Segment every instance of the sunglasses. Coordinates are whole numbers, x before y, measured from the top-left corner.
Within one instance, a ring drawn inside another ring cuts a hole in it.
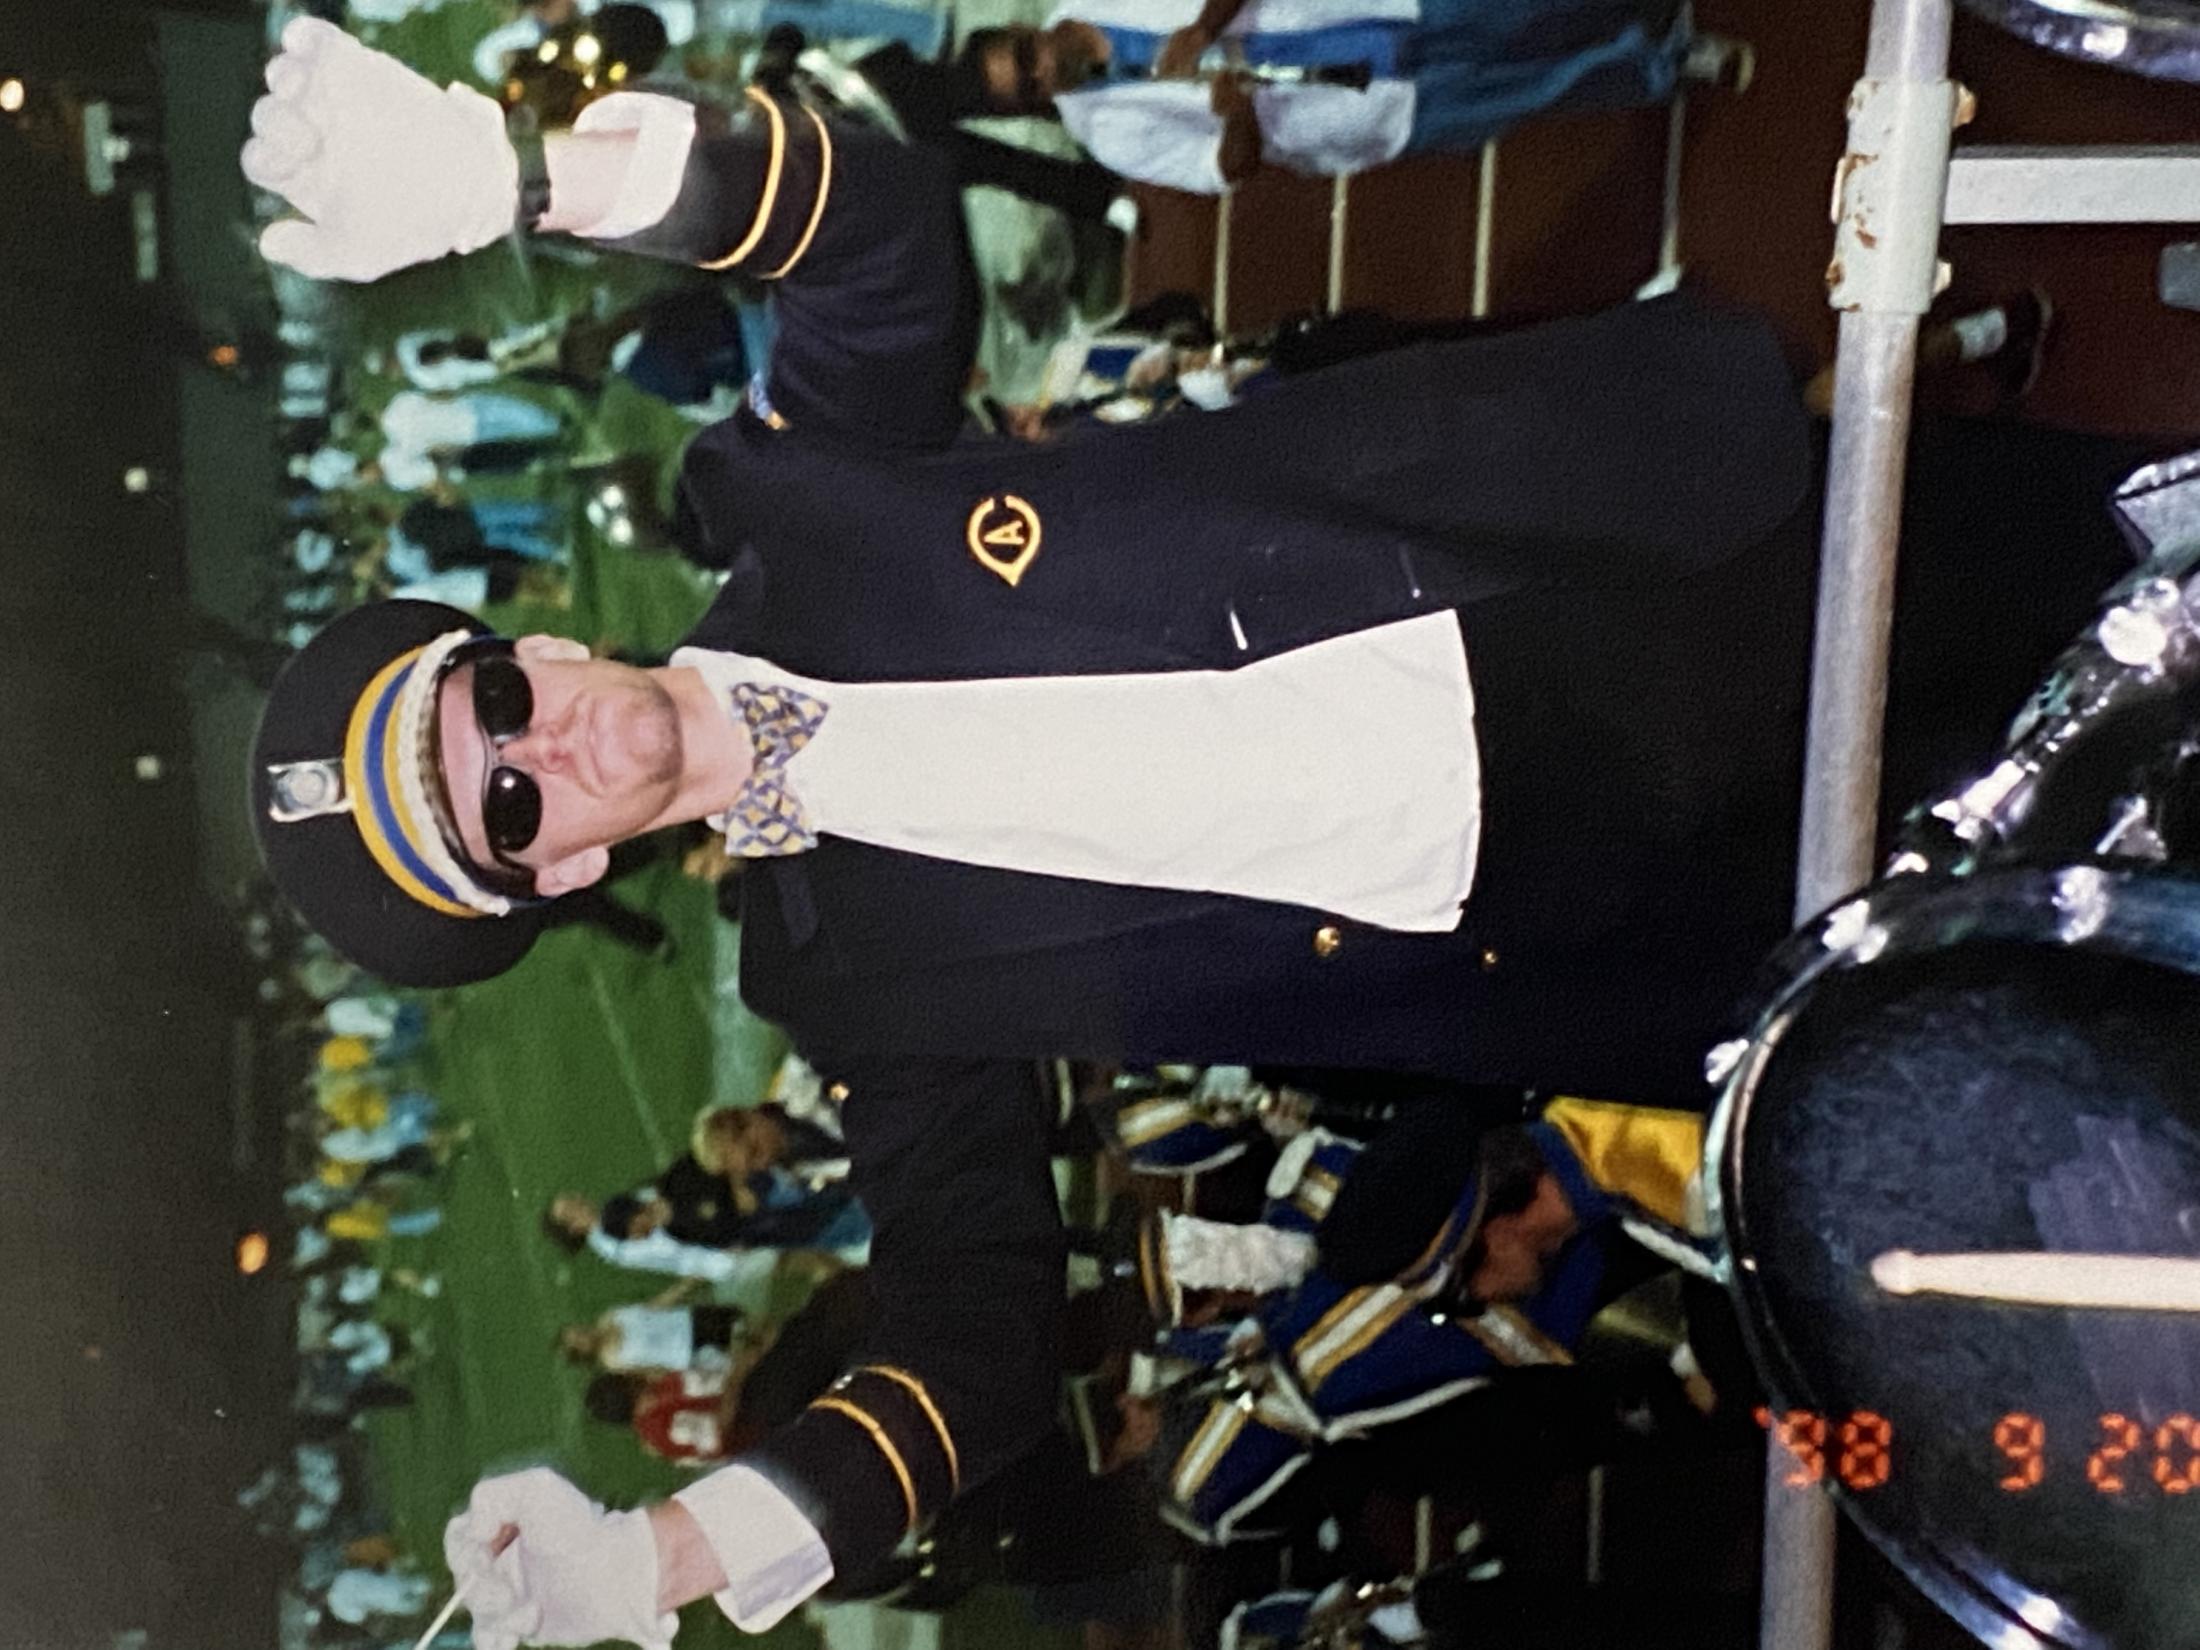
[[[495,763],[486,773],[481,802],[484,832],[493,855],[506,867],[532,876],[532,868],[519,865],[510,857],[531,846],[540,829],[544,804],[536,779],[518,769]],[[472,658],[471,700],[475,720],[494,752],[527,732],[534,710],[532,689],[524,669],[505,651],[485,649]]]

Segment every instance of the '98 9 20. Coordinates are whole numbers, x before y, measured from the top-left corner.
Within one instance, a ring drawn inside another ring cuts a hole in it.
[[[1981,1445],[2000,1470],[1997,1486],[2007,1494],[2022,1494],[2042,1486],[2052,1466],[2059,1475],[2083,1453],[2083,1477],[2094,1492],[2108,1497],[2147,1492],[2181,1497],[2200,1488],[2200,1420],[2179,1412],[2152,1427],[2116,1411],[2096,1416],[2092,1435],[2050,1440],[2048,1426],[2039,1415],[2014,1410],[2001,1418]],[[1895,1465],[1895,1428],[1885,1416],[1862,1409],[1838,1417],[1802,1408],[1775,1413],[1761,1406],[1755,1415],[1789,1457],[1792,1465],[1781,1482],[1800,1489],[1834,1481],[1853,1493],[1867,1493],[1888,1483]]]

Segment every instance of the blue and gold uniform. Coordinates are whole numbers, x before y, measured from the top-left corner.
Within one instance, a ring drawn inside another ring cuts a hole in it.
[[[1534,1295],[1515,1304],[1463,1301],[1458,1288],[1486,1219],[1488,1189],[1480,1165],[1481,1125],[1460,1107],[1418,1107],[1354,1159],[1327,1217],[1314,1228],[1324,1259],[1296,1289],[1262,1304],[1258,1337],[1239,1336],[1236,1359],[1174,1416],[1161,1477],[1166,1517],[1204,1541],[1231,1541],[1259,1528],[1261,1508],[1312,1461],[1322,1444],[1365,1437],[1485,1387],[1500,1371],[1565,1366],[1604,1296],[1608,1241],[1622,1231],[1662,1258],[1700,1271],[1709,1269],[1709,1247],[1691,1231],[1704,1119],[1693,1113],[1566,1098],[1551,1102],[1525,1132],[1573,1213],[1576,1230],[1552,1258]]]

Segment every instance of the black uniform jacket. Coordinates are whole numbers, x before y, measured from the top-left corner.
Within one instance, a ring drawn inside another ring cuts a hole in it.
[[[1457,609],[1466,639],[1485,782],[1482,865],[1463,929],[1445,937],[1377,933],[1307,908],[1000,872],[836,840],[744,876],[742,991],[852,1093],[843,1110],[854,1183],[875,1218],[873,1335],[858,1368],[750,1455],[819,1525],[841,1575],[859,1574],[935,1509],[1042,1438],[1053,1419],[1062,1261],[1042,1099],[1026,1057],[1122,1055],[1427,1070],[1638,1097],[1693,1097],[1696,1065],[1734,983],[1782,927],[1807,615],[1809,547],[1782,536],[1805,489],[1807,452],[1785,363],[1755,322],[1676,299],[1476,342],[1419,348],[1306,376],[1235,410],[1044,447],[956,440],[974,296],[950,171],[936,154],[756,101],[735,117],[708,116],[674,212],[631,249],[784,274],[767,403],[700,436],[685,469],[686,502],[735,572],[694,637],[830,680],[896,680],[1231,667],[1330,635],[1435,609]],[[1351,785],[1350,749],[1306,752]]]
[[[766,415],[746,412],[700,436],[686,461],[686,506],[736,573],[691,640],[758,653],[812,677],[867,681],[1230,667],[1334,634],[1437,608],[1457,609],[1465,633],[1485,782],[1482,861],[1461,929],[1443,937],[1375,932],[1308,908],[1001,872],[834,839],[746,878],[741,987],[814,1056],[1088,1056],[1410,1069],[1667,1101],[1694,1099],[1700,1058],[1755,958],[1784,928],[1808,625],[1807,444],[1788,369],[1765,328],[1680,297],[1495,337],[1398,351],[1293,380],[1237,409],[1037,447],[957,437],[975,299],[951,170],[936,153],[754,95],[735,117],[707,114],[674,212],[628,248],[783,276]],[[1351,751],[1307,752],[1351,785]]]
[[[1292,380],[1240,408],[1041,446],[952,437],[969,347],[969,282],[950,172],[934,153],[833,126],[831,185],[806,253],[781,284],[767,418],[745,413],[701,435],[686,461],[686,504],[736,573],[691,640],[757,653],[815,678],[871,681],[1230,667],[1334,634],[1437,608],[1457,608],[1465,633],[1486,788],[1481,868],[1459,932],[1438,937],[1372,931],[1302,907],[1002,872],[836,840],[746,878],[741,988],[814,1056],[1058,1055],[1410,1069],[1655,1100],[1692,1102],[1702,1054],[1755,958],[1784,930],[1808,627],[1807,443],[1786,363],[1756,321],[1677,297],[1490,338],[1397,351]],[[760,136],[755,111],[698,144],[674,215],[629,246],[699,259],[753,236]],[[811,210],[791,134],[764,246],[774,257]],[[1351,785],[1351,750],[1306,753]],[[784,132],[825,128],[794,111]]]
[[[1056,1423],[1064,1251],[1048,1154],[1052,1085],[1043,1069],[1023,1062],[939,1061],[851,1062],[828,1068],[849,1093],[842,1108],[852,1174],[874,1219],[867,1322],[854,1363],[831,1388],[740,1458],[778,1485],[821,1533],[843,1583],[868,1575],[905,1535],[919,1528],[959,1493],[992,1477],[1046,1436]],[[785,1395],[758,1394],[767,1407],[783,1414]]]

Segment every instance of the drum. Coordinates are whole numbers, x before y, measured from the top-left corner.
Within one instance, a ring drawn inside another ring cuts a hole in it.
[[[1793,1493],[1833,1492],[1875,1543],[1962,1624],[1996,1647],[2200,1644],[2200,814],[2194,784],[2200,714],[2200,543],[2166,534],[2053,665],[1983,772],[1911,813],[1885,878],[1798,931],[1775,956],[1750,1034],[1713,1055],[1721,1096],[1709,1133],[1706,1191],[1744,1333],[1771,1399],[1760,1417],[1781,1447]],[[2008,1256],[1999,1276],[1942,1292],[1900,1293],[1901,1254],[1947,1257]],[[2129,1258],[2165,1261],[2131,1294]]]
[[[2055,53],[2160,79],[2200,81],[2200,4],[2192,0],[1963,0],[1968,10],[2013,34]]]
[[[1802,929],[1776,958],[1777,984],[1749,1039],[1720,1050],[1725,1088],[1712,1126],[1708,1191],[1745,1334],[1772,1399],[1761,1417],[1784,1447],[1794,1492],[1832,1491],[1876,1544],[1963,1624],[1994,1646],[2188,1645],[2200,1641],[2200,1313],[2017,1303],[1991,1294],[1894,1294],[1875,1280],[1874,1261],[1892,1252],[2200,1257],[2200,877],[2164,869],[2082,862],[2053,868],[2002,865],[1963,878],[1895,877]]]
[[[2168,540],[2102,597],[2098,616],[2058,658],[2009,729],[2001,756],[1983,772],[1911,811],[1889,874],[1936,872],[1960,875],[2000,862],[2058,863],[2095,856],[2200,868],[2200,538]]]

